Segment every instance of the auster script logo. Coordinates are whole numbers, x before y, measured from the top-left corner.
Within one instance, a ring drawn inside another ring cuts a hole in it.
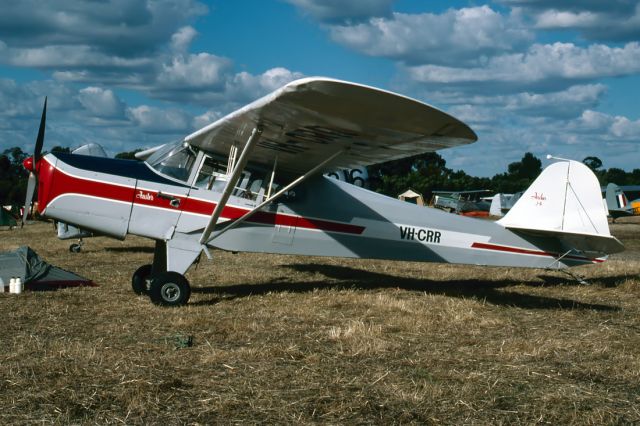
[[[541,206],[546,199],[546,198],[543,194],[543,193],[538,194],[536,191],[531,197],[532,199],[536,200],[536,206],[540,205]]]
[[[154,198],[152,194],[143,192],[144,191],[139,190],[136,194],[135,198],[138,199],[149,201],[154,201]]]

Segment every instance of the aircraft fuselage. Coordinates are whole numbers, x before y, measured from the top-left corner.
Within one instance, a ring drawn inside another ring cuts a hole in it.
[[[223,250],[290,254],[510,266],[559,268],[602,261],[577,255],[560,257],[566,250],[558,240],[514,232],[495,222],[459,216],[397,200],[347,183],[323,176],[316,176],[297,187],[294,194],[269,204],[242,224],[212,240],[209,245]],[[182,240],[195,247],[221,195],[219,191],[203,188],[165,176],[142,162],[56,153],[45,156],[39,163],[39,205],[43,215],[101,234],[122,239],[128,234],[143,236],[159,241]],[[259,203],[239,192],[231,196],[222,213],[219,226],[239,218]],[[184,266],[171,266],[167,269],[184,273]]]

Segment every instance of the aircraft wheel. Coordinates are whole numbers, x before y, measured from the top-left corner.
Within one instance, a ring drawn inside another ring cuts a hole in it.
[[[152,302],[158,305],[165,306],[181,306],[186,304],[190,296],[191,291],[189,283],[183,275],[173,271],[168,271],[155,276],[152,281],[149,291],[149,295]]]
[[[132,288],[134,292],[138,295],[147,294],[149,290],[149,284],[148,282],[150,278],[152,268],[152,264],[146,264],[138,268],[134,273],[132,277]]]
[[[81,252],[81,245],[77,243],[70,244],[69,251],[73,253],[77,253]]]

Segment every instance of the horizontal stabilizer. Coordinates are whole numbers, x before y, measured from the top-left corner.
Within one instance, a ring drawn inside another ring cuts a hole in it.
[[[595,257],[619,252],[624,250],[622,243],[610,234],[607,218],[607,211],[603,204],[598,180],[590,169],[582,163],[569,160],[564,160],[549,165],[525,192],[505,217],[497,222],[511,230],[532,234],[553,235],[570,248]]]

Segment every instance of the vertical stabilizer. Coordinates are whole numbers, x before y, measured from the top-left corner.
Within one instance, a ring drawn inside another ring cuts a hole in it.
[[[607,213],[602,202],[600,188],[597,178],[589,168],[580,162],[564,160],[552,164],[546,168],[526,191],[504,218],[499,221],[504,227],[531,230],[547,231],[587,235],[610,236],[607,218]]]
[[[614,183],[608,183],[605,194],[608,210],[627,210],[628,200],[626,196],[620,187]]]

